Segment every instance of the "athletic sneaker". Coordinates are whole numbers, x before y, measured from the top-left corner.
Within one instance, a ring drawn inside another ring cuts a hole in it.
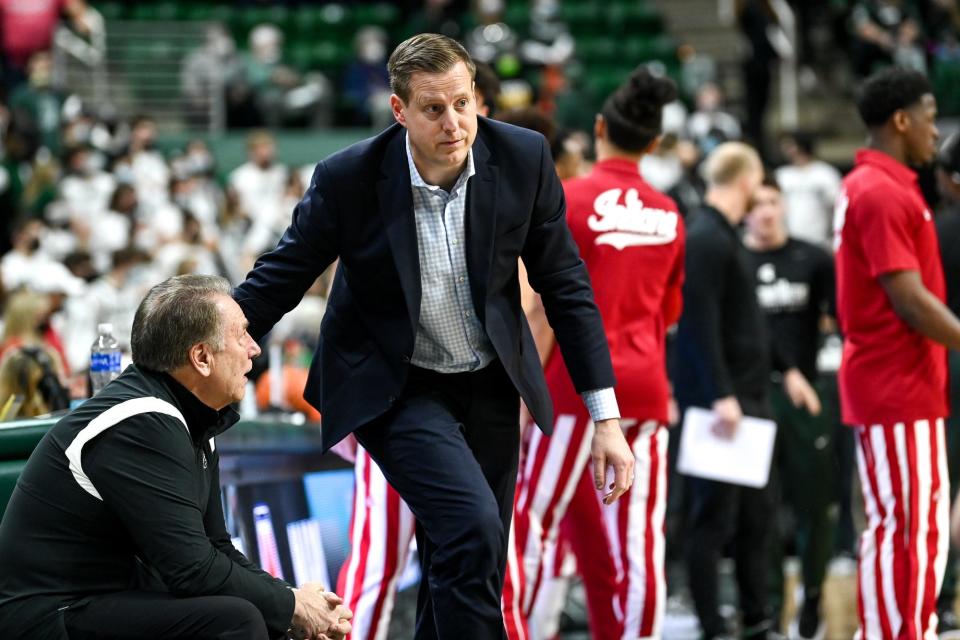
[[[745,627],[742,631],[742,638],[745,640],[786,640],[782,634],[772,629],[772,623],[769,621],[765,621],[756,625]]]
[[[820,611],[820,598],[805,598],[801,607],[799,613],[796,623],[791,625],[790,637],[802,640],[823,640],[826,633],[826,622],[821,618]]]

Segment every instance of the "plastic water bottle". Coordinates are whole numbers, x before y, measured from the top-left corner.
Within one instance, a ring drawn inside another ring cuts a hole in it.
[[[111,381],[121,374],[121,357],[122,353],[118,342],[112,333],[113,328],[111,323],[100,323],[98,327],[98,336],[91,348],[90,368],[91,396],[95,395]]]

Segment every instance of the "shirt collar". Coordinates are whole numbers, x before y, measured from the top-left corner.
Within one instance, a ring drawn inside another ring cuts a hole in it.
[[[409,172],[412,186],[427,189],[431,191],[442,190],[439,186],[429,184],[425,182],[415,165],[410,144],[409,133],[405,134],[405,145]],[[467,181],[471,177],[475,174],[475,167],[472,146],[468,151],[466,165],[450,192],[451,194],[455,194]]]
[[[171,393],[186,422],[192,437],[198,441],[223,432],[239,420],[239,413],[230,405],[218,411],[205,404],[190,391],[169,374],[162,372],[161,377]]]
[[[708,204],[702,204],[700,211],[700,215],[705,215],[708,217],[712,217],[716,223],[739,240],[737,229],[738,227],[731,222],[720,210],[713,206]]]
[[[916,172],[884,152],[874,149],[865,148],[857,150],[855,157],[855,163],[857,166],[864,165],[871,165],[880,169],[886,173],[897,182],[917,185],[918,181]]]
[[[628,175],[634,177],[641,176],[638,163],[629,159],[617,157],[613,157],[595,162],[594,169]]]

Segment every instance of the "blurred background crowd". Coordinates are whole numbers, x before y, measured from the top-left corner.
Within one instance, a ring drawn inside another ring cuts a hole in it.
[[[0,0],[0,52],[3,64],[0,97],[0,379],[7,355],[26,345],[44,347],[68,396],[86,398],[89,354],[99,323],[110,322],[122,346],[127,349],[133,312],[149,287],[176,273],[212,273],[239,283],[258,255],[276,245],[320,158],[391,124],[386,58],[394,46],[413,33],[432,31],[458,38],[483,66],[483,91],[492,116],[540,130],[549,138],[561,178],[582,174],[591,166],[592,122],[603,99],[641,63],[676,80],[681,95],[664,113],[664,139],[657,153],[644,158],[641,173],[654,187],[673,196],[684,213],[699,207],[705,187],[698,168],[705,155],[725,140],[744,140],[756,147],[780,183],[790,235],[831,248],[833,198],[864,134],[850,99],[858,80],[882,66],[895,64],[925,71],[934,83],[944,133],[951,132],[960,113],[960,5],[954,0],[407,0],[392,2],[277,0]],[[274,332],[270,357],[284,359],[286,386],[258,385],[260,404],[318,415],[299,398],[327,289],[323,277],[300,306]],[[841,531],[836,544],[838,557],[853,556],[851,501],[852,451],[838,465]],[[828,380],[839,361],[838,340],[826,328],[819,363]],[[938,201],[934,172],[924,180],[931,202]],[[41,402],[20,409],[32,415],[50,409]]]

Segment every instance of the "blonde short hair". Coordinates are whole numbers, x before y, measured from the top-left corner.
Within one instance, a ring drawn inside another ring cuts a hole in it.
[[[755,171],[762,172],[763,166],[758,153],[753,147],[741,142],[725,142],[714,149],[706,158],[703,169],[703,176],[709,186],[725,186],[731,184],[743,175],[749,171]]]
[[[427,33],[414,36],[399,44],[391,55],[388,62],[391,90],[406,104],[410,99],[410,81],[414,73],[420,72],[435,73],[446,73],[459,62],[464,62],[472,79],[476,75],[476,66],[468,52],[459,42],[443,35]]]

